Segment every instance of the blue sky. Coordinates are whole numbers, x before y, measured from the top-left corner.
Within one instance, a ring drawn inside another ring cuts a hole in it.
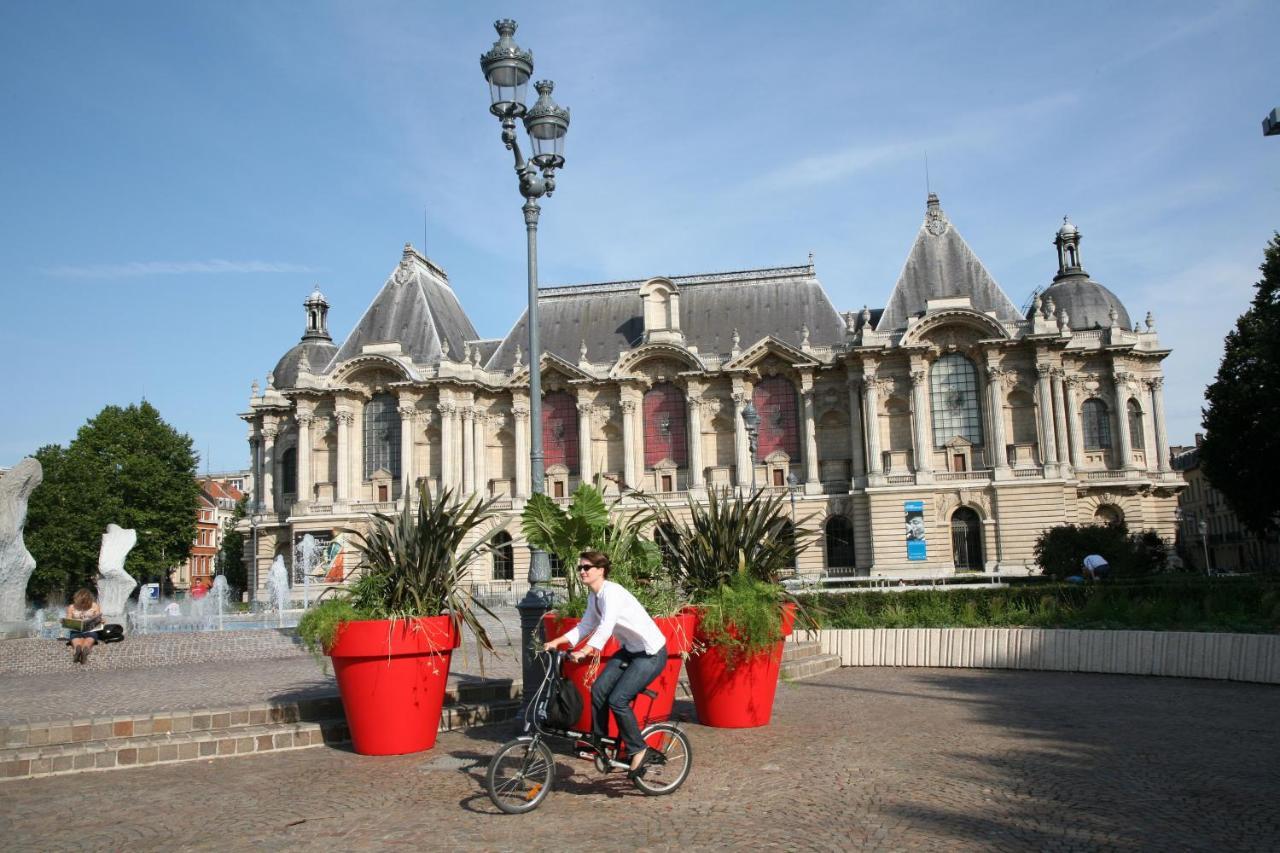
[[[340,341],[412,241],[443,266],[481,335],[503,336],[522,310],[525,242],[518,193],[478,65],[498,16],[520,21],[517,38],[574,113],[556,196],[544,203],[539,251],[543,285],[800,264],[813,252],[819,276],[840,310],[885,304],[924,214],[926,154],[931,184],[953,222],[1017,305],[1057,269],[1051,238],[1065,213],[1082,229],[1085,268],[1119,295],[1135,318],[1153,310],[1162,341],[1174,350],[1166,365],[1170,440],[1189,443],[1227,331],[1247,305],[1265,244],[1280,223],[1280,138],[1262,138],[1259,122],[1280,100],[1274,45],[1280,11],[1277,3],[665,3],[221,2],[10,2],[0,5],[0,336],[5,356],[0,465],[12,464],[44,443],[66,442],[102,405],[147,399],[192,439],[213,470],[244,466],[247,393],[302,334],[302,299],[318,284],[331,301],[330,327]]]

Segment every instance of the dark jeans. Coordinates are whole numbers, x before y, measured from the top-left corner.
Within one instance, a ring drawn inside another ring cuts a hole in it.
[[[611,709],[617,723],[621,738],[627,747],[629,754],[634,754],[645,748],[631,703],[639,693],[660,675],[667,662],[667,650],[665,646],[652,655],[620,649],[609,661],[592,686],[592,730],[597,739],[608,735],[608,714]]]

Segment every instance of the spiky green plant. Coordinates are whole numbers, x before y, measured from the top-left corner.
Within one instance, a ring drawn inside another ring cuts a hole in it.
[[[407,505],[396,515],[372,513],[368,531],[349,530],[360,556],[361,575],[345,590],[338,590],[335,596],[307,612],[298,625],[298,634],[311,648],[330,648],[343,622],[361,619],[405,619],[443,615],[450,616],[457,631],[467,626],[476,638],[477,646],[493,652],[493,644],[479,618],[477,609],[493,617],[493,613],[472,594],[466,580],[468,566],[489,548],[501,527],[495,526],[477,536],[475,532],[497,516],[492,510],[494,501],[481,501],[473,496],[463,499],[447,488],[434,498],[424,484],[420,486],[417,510]]]
[[[567,509],[544,495],[532,495],[522,515],[522,531],[531,544],[556,555],[567,566],[575,566],[582,550],[598,550],[609,556],[612,567],[609,579],[627,588],[654,617],[673,615],[685,603],[680,591],[662,566],[662,556],[657,544],[644,535],[654,525],[655,515],[647,506],[624,514],[620,508],[620,498],[606,504],[598,477],[594,485],[583,483],[574,491]],[[587,592],[577,579],[576,572],[567,573],[567,597],[556,609],[562,616],[580,616],[585,608]]]

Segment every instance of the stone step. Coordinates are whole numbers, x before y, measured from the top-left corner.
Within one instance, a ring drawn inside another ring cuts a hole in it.
[[[170,731],[65,743],[0,748],[0,781],[168,763],[202,760],[342,743],[349,740],[349,732],[339,704],[337,717],[315,720],[280,721],[176,732]],[[508,721],[518,714],[520,703],[517,699],[503,699],[471,704],[455,703],[443,707],[439,731],[450,731]],[[240,708],[228,712],[235,717]]]
[[[54,720],[0,727],[0,747],[35,747],[99,741],[140,736],[228,730],[248,726],[339,719],[343,717],[342,706],[335,687],[330,693],[289,702],[267,702],[232,708],[214,708],[158,711],[150,714]],[[509,679],[487,679],[452,683],[447,689],[445,698],[446,708],[453,706],[465,707],[519,699],[519,687]]]
[[[784,660],[781,668],[780,677],[783,681],[792,681],[817,675],[840,668],[841,660],[839,655],[818,653],[797,659]]]
[[[798,660],[821,654],[820,644],[816,641],[790,640],[784,644],[783,662]]]

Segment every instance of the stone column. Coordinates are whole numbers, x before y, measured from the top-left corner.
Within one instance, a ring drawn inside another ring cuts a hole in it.
[[[877,379],[874,365],[864,365],[864,382],[863,387],[864,421],[866,430],[868,459],[867,464],[869,483],[873,480],[879,480],[883,475],[883,459],[881,449],[878,413],[880,384],[881,380]]]
[[[363,488],[363,484],[366,478],[364,470],[364,400],[358,398],[352,401],[352,428],[348,434],[350,451],[346,460],[349,471],[348,491],[350,500],[368,499]]]
[[[579,461],[579,479],[581,483],[592,483],[594,475],[592,452],[592,417],[594,406],[589,394],[584,390],[579,390],[577,403],[578,423]]]
[[[640,478],[637,465],[637,451],[636,418],[638,406],[637,401],[633,399],[622,399],[621,404],[623,427],[624,463],[624,481],[627,486],[633,489],[641,488]]]
[[[473,423],[474,475],[476,491],[486,500],[490,495],[489,485],[487,475],[487,435],[488,415],[478,407],[474,409]]]
[[[864,449],[861,404],[859,395],[862,382],[857,378],[851,378],[847,381],[848,399],[849,431],[851,458],[851,488],[857,488],[857,481],[866,475],[866,463]]]
[[[514,421],[516,468],[515,496],[520,499],[528,499],[531,492],[531,462],[529,454],[530,434],[530,410],[527,398],[515,397],[512,408]]]
[[[1046,476],[1052,473],[1056,476],[1057,458],[1050,377],[1051,367],[1044,363],[1036,364],[1038,397],[1037,403],[1039,410],[1041,425],[1041,457]]]
[[[702,439],[701,414],[703,401],[700,390],[695,392],[691,389],[687,396],[687,421],[689,446],[688,451],[688,472],[687,485],[688,489],[702,489],[704,485],[704,469]]]
[[[751,489],[752,481],[752,469],[754,462],[751,456],[749,439],[742,416],[746,406],[751,400],[751,395],[745,391],[741,385],[736,381],[732,397],[735,404],[735,464],[737,485],[743,490]]]
[[[296,489],[298,501],[309,505],[314,496],[311,464],[312,448],[311,427],[314,421],[313,408],[300,406],[296,415],[297,429],[297,480]]]
[[[1068,430],[1063,391],[1064,371],[1059,368],[1055,368],[1052,373],[1052,390],[1055,416],[1056,442],[1057,451],[1060,463],[1065,465],[1069,456],[1068,439]]]
[[[806,494],[821,494],[821,488],[816,433],[816,420],[813,375],[808,370],[801,372],[802,422],[804,442],[805,470],[805,483],[804,490]]]
[[[401,420],[401,429],[400,466],[401,496],[404,504],[411,504],[415,494],[415,474],[414,463],[416,396],[402,393],[399,398],[398,412]]]
[[[334,416],[337,424],[336,461],[335,467],[336,473],[336,500],[342,502],[349,501],[351,496],[350,481],[350,463],[349,456],[351,452],[350,432],[354,419],[353,413],[346,409],[336,409]]]
[[[462,455],[463,459],[462,482],[463,492],[468,495],[474,494],[476,491],[474,457],[475,453],[474,434],[475,410],[468,406],[463,408],[460,414],[462,425]]]
[[[264,503],[263,512],[268,513],[274,512],[276,507],[274,470],[275,464],[275,449],[274,444],[277,434],[276,425],[272,423],[264,426],[261,433],[263,441],[262,446],[263,463],[262,468],[262,492]]]
[[[1155,433],[1156,451],[1159,455],[1158,470],[1162,473],[1171,471],[1169,448],[1166,427],[1163,396],[1163,377],[1156,377],[1146,381],[1151,395],[1153,424]]]
[[[263,501],[261,491],[262,476],[261,471],[261,447],[260,424],[255,422],[251,427],[253,431],[248,440],[250,450],[251,472],[253,479],[253,501],[249,508],[251,514],[260,514]]]
[[[443,401],[438,404],[440,422],[441,444],[441,490],[450,489],[456,486],[454,474],[455,468],[454,464],[456,456],[460,454],[460,449],[456,447],[454,439],[453,424],[455,409],[453,402]]]
[[[1004,403],[1003,372],[994,360],[989,362],[986,370],[988,403],[990,422],[991,461],[997,480],[1006,476],[1009,468],[1007,442],[1004,420]]]
[[[927,388],[927,373],[922,359],[913,356],[910,376],[912,387],[911,403],[913,419],[913,453],[916,472],[928,475],[932,473],[932,440],[931,436]]]
[[[1063,380],[1069,432],[1070,464],[1075,471],[1080,471],[1084,454],[1081,427],[1080,414],[1076,392],[1081,382],[1076,376],[1064,375]]]
[[[1129,373],[1122,371],[1116,371],[1113,375],[1116,423],[1120,447],[1119,452],[1119,470],[1128,470],[1133,467],[1132,456],[1132,448],[1127,415],[1127,405],[1129,397],[1129,384],[1131,377]]]

